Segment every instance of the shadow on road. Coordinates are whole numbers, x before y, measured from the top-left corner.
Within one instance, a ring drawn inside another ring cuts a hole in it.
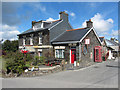
[[[106,65],[106,67],[109,67],[120,68],[120,66],[116,66],[110,65]]]

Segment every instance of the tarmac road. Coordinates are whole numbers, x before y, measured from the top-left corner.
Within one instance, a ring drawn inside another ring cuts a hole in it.
[[[98,63],[92,66],[85,68],[77,70],[75,70],[65,71],[48,75],[36,77],[28,78],[10,78],[2,79],[2,88],[118,88],[118,67],[119,69],[118,65],[118,61],[117,59],[115,60],[103,61],[102,63]]]

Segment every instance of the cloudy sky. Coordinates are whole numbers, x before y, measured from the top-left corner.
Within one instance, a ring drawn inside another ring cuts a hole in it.
[[[99,36],[105,36],[105,38],[110,39],[108,38],[114,37],[118,38],[118,3],[116,2],[88,2],[90,3],[86,2],[26,2],[28,3],[22,2],[3,2],[2,5],[2,24],[0,24],[0,26],[2,29],[2,31],[0,31],[0,37],[1,35],[4,40],[8,39],[11,40],[17,39],[17,34],[22,33],[22,32],[27,30],[27,29],[31,28],[31,22],[35,20],[37,21],[40,20],[54,20],[59,19],[59,12],[64,11],[66,11],[69,15],[69,21],[73,28],[78,28],[85,27],[86,25],[85,21],[91,19],[93,22],[94,27],[97,32]]]

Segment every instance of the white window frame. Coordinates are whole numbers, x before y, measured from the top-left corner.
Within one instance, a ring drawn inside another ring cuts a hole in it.
[[[33,45],[33,38],[30,38],[30,45]]]
[[[42,38],[43,37],[39,36],[39,44],[42,44]]]
[[[25,45],[25,39],[23,39],[23,45]]]
[[[85,39],[85,44],[90,44],[90,39]]]
[[[64,54],[65,50],[63,49],[55,49],[55,53],[55,58],[64,58]],[[62,50],[62,57],[60,57],[60,50]],[[58,55],[56,55],[57,54],[58,52]]]
[[[42,29],[44,24],[44,23],[42,21],[41,26]]]

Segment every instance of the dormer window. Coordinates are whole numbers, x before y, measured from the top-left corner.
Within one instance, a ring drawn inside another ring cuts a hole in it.
[[[42,21],[41,24],[41,28],[43,28],[44,23]]]
[[[32,27],[34,31],[41,28],[44,28],[44,22],[37,22],[39,23],[35,23],[33,27]]]
[[[35,32],[35,27],[33,25],[33,29]]]

